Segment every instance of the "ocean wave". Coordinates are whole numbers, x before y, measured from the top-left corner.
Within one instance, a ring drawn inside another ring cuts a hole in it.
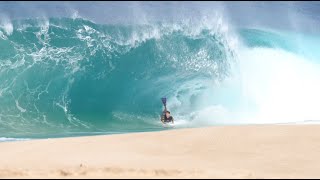
[[[179,23],[159,23],[139,25],[101,25],[78,17],[70,18],[31,19],[10,21],[12,28],[0,28],[0,98],[0,136],[15,137],[16,133],[33,134],[50,134],[68,132],[102,132],[135,131],[159,128],[159,116],[162,107],[160,98],[164,96],[168,97],[168,106],[175,116],[178,127],[221,124],[262,123],[303,120],[320,118],[320,114],[316,111],[318,96],[316,91],[320,90],[314,83],[319,76],[318,67],[314,61],[317,56],[311,49],[318,39],[304,35],[299,35],[306,48],[302,48],[294,39],[297,34],[259,29],[245,29],[235,30],[220,16],[203,17],[202,21],[185,20]],[[308,98],[298,100],[296,105],[290,99],[298,99],[294,94]],[[297,83],[288,83],[293,80]],[[278,106],[273,106],[276,101]]]

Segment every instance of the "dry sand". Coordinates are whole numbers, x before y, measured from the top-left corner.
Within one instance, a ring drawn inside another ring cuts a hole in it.
[[[87,137],[38,140],[0,143],[0,178],[320,178],[320,125],[263,125],[259,126],[231,126],[185,129],[157,132],[150,132],[129,134]]]

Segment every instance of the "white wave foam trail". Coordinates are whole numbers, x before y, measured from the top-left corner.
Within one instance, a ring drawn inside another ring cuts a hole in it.
[[[16,138],[12,138],[0,137],[0,142],[4,142],[15,141],[23,141],[30,140],[30,139]]]

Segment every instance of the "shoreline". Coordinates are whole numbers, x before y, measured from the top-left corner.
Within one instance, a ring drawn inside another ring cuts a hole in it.
[[[167,131],[175,130],[192,129],[206,128],[223,127],[232,127],[253,126],[279,126],[277,125],[293,126],[298,125],[296,126],[305,125],[320,125],[320,121],[300,121],[298,122],[279,123],[261,124],[245,124],[225,125],[213,125],[209,126],[193,127],[185,127],[171,128],[165,127],[164,126],[162,130],[142,131],[136,131],[116,132],[75,132],[67,133],[70,135],[64,135],[60,134],[56,136],[45,137],[34,137],[36,138],[30,137],[0,137],[0,143],[10,142],[31,141],[36,140],[57,139],[72,138],[91,137],[108,136],[128,134],[147,133]],[[9,140],[4,140],[7,139]]]
[[[144,132],[124,134],[103,135],[44,139],[0,143],[0,178],[188,178],[299,178],[315,178],[320,176],[318,169],[320,165],[320,156],[318,152],[320,148],[320,125],[251,125],[229,126],[218,126],[199,128],[176,129],[156,132]]]
[[[193,127],[188,127],[168,128],[164,127],[163,130],[145,131],[138,131],[116,132],[75,132],[67,133],[70,135],[64,135],[60,134],[56,136],[52,136],[44,137],[46,136],[38,137],[0,137],[0,143],[13,142],[41,140],[58,139],[73,138],[94,137],[105,136],[121,135],[126,134],[131,134],[159,132],[165,131],[189,129],[209,128],[220,127],[231,127],[252,126],[272,126],[283,125],[288,126],[313,125],[320,125],[320,120],[318,124],[317,122],[319,121],[303,121],[299,122],[280,123],[264,124],[246,124],[224,125],[213,125],[209,126]]]

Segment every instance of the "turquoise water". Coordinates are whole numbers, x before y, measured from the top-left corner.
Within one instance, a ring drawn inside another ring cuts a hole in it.
[[[297,35],[286,32],[273,32],[261,29],[243,29],[227,32],[217,25],[196,27],[182,23],[170,24],[156,23],[149,25],[103,25],[79,18],[51,18],[46,20],[36,19],[17,20],[0,28],[0,137],[31,138],[39,138],[151,131],[165,130],[159,121],[159,115],[162,109],[161,97],[168,97],[168,105],[176,119],[176,128],[228,124],[257,123],[253,117],[252,112],[263,107],[244,95],[242,80],[237,79],[244,52],[252,57],[259,47],[273,59],[273,53],[281,54],[285,52],[309,62],[317,63],[318,52],[315,45],[320,37],[311,37],[299,36],[301,41],[297,42]],[[317,119],[319,115],[315,112],[311,119]],[[237,77],[232,83],[228,82],[231,77]],[[301,114],[299,120],[307,120]],[[305,44],[301,49],[301,42]],[[270,54],[268,50],[274,50]]]

